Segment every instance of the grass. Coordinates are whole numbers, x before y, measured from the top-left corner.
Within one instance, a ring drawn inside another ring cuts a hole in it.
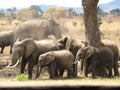
[[[15,79],[19,81],[23,81],[28,80],[28,75],[26,74],[20,74],[16,76]]]

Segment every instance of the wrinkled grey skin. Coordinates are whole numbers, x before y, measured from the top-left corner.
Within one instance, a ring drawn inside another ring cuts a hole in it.
[[[16,64],[17,60],[21,60],[20,59],[22,56],[21,64],[21,68],[20,73],[24,73],[24,70],[27,63],[28,63],[28,71],[29,79],[32,79],[32,73],[33,67],[36,63],[37,65],[39,55],[46,52],[50,51],[57,50],[59,49],[56,42],[50,39],[48,39],[36,41],[31,38],[26,38],[28,39],[23,39],[25,40],[15,42],[13,47],[12,50],[12,60],[10,65],[7,66],[10,68]]]
[[[68,75],[67,76],[69,77],[73,75],[73,67],[74,57],[70,51],[68,50],[60,50],[58,51],[51,51],[40,55],[39,58],[37,69],[36,79],[37,78],[38,78],[41,72],[41,70],[44,66],[48,66],[50,71],[50,77],[51,79],[55,79],[56,77],[56,73],[58,73],[59,69],[61,71],[60,74],[62,77],[65,69],[69,72],[67,73]]]
[[[0,53],[3,53],[3,51],[6,46],[10,46],[10,54],[12,52],[12,48],[14,41],[14,36],[13,31],[9,30],[11,31],[4,31],[0,32],[0,45],[1,49]]]
[[[74,56],[75,58],[76,56],[76,54],[79,48],[81,48],[85,45],[82,43],[81,42],[81,41],[73,38],[70,36],[65,36],[61,38],[57,41],[57,42],[60,49],[66,49],[70,51],[71,51]],[[75,64],[74,69],[76,72],[77,66],[77,64]],[[76,75],[77,77],[77,72],[76,73],[75,71]],[[82,66],[82,65],[81,64],[81,66]],[[82,70],[82,67],[81,68]]]
[[[114,55],[111,49],[107,47],[103,46],[98,48],[90,46],[89,46],[82,48],[78,50],[76,57],[76,61],[77,60],[83,59],[84,61],[85,67],[84,65],[85,68],[84,73],[87,78],[88,76],[89,68],[91,68],[92,76],[92,78],[95,78],[96,73],[95,72],[95,67],[98,65],[103,66],[107,68],[109,72],[109,77],[112,77],[112,71],[114,60]]]
[[[112,41],[107,39],[103,39],[102,42],[103,46],[106,46],[111,49],[114,55],[114,61],[113,65],[114,69],[114,76],[119,76],[118,64],[119,56],[119,51],[118,46],[115,44],[116,43]],[[85,46],[89,46],[90,45],[86,42],[81,42],[85,44]],[[83,65],[82,64],[82,66],[83,66]]]
[[[118,47],[115,43],[115,42],[112,41],[107,39],[103,39],[105,40],[102,40],[103,45],[108,47],[113,51],[114,55],[114,61],[113,65],[114,69],[114,76],[119,76],[118,64],[119,56],[119,51]]]
[[[26,38],[33,38],[35,40],[39,40],[48,38],[49,35],[54,35],[57,39],[61,38],[61,36],[60,25],[53,20],[43,20],[33,19],[35,20],[30,20],[23,22],[17,26],[16,27],[14,31],[14,41],[18,40],[16,39],[22,40]]]

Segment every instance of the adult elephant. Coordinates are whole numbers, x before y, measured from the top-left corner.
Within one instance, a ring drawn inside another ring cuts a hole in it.
[[[35,19],[31,20],[28,20],[24,22],[23,22],[17,26],[16,27],[14,30],[14,41],[18,40],[16,39],[22,40],[26,38],[33,38],[35,40],[39,40],[48,38],[49,35],[54,35],[57,39],[61,38],[61,36],[60,25],[53,20],[42,20]]]
[[[104,39],[100,42],[102,42],[103,46],[105,46],[111,49],[114,55],[114,61],[113,65],[114,69],[114,76],[119,76],[118,64],[119,56],[119,51],[118,47],[115,43],[115,42],[112,41],[107,39]],[[87,42],[82,41],[82,42],[84,45],[85,46],[89,46],[89,43]],[[96,71],[100,76],[102,75],[103,76],[101,73]],[[82,65],[81,65],[82,67],[84,66]],[[99,69],[99,68],[98,67],[98,69]]]
[[[119,56],[119,51],[118,47],[115,43],[115,42],[112,41],[107,39],[103,39],[102,41],[103,45],[108,47],[113,51],[114,57],[114,61],[113,65],[114,69],[114,76],[119,76],[118,64]]]
[[[105,46],[98,47],[88,46],[86,47],[84,47],[78,50],[76,57],[76,61],[77,60],[83,59],[84,61],[84,66],[85,64],[84,68],[85,67],[84,73],[86,77],[88,77],[88,73],[90,69],[92,73],[92,78],[95,78],[96,73],[95,68],[96,70],[96,66],[102,66],[107,68],[109,72],[109,77],[112,77],[112,71],[114,60],[114,55],[111,49]]]
[[[48,66],[50,70],[49,69],[50,73],[50,77],[51,79],[55,79],[56,77],[56,72],[57,74],[59,70],[60,72],[60,74],[62,77],[65,69],[67,70],[67,77],[74,76],[73,73],[73,69],[74,57],[72,53],[68,50],[60,50],[58,51],[50,51],[46,53],[40,55],[39,58],[37,69],[36,79],[37,78],[38,78],[40,74],[42,69],[44,66]]]
[[[57,41],[57,42],[60,49],[66,49],[70,51],[71,51],[74,56],[75,58],[78,50],[78,49],[84,47],[84,46],[83,42],[82,44],[80,40],[72,38],[71,36],[65,36],[61,38]],[[75,64],[74,69],[75,72],[77,68],[77,64]],[[82,72],[82,68],[83,68],[81,64],[81,70]],[[76,71],[76,75],[77,77],[77,73]],[[82,62],[81,61],[81,63],[82,63]]]
[[[4,49],[6,46],[10,46],[10,53],[12,53],[12,48],[14,41],[14,35],[12,30],[8,30],[10,31],[4,31],[0,32],[0,45],[1,49],[0,53],[3,53]]]
[[[22,56],[21,64],[21,68],[20,73],[24,73],[24,70],[27,63],[28,61],[28,71],[29,79],[32,79],[32,73],[33,67],[36,63],[37,65],[39,55],[46,52],[55,50],[59,50],[59,49],[56,42],[50,39],[48,39],[36,41],[31,38],[28,38],[21,41],[16,41],[13,46],[12,51],[12,59],[11,63],[6,67],[11,68],[13,68],[17,61],[21,59]]]

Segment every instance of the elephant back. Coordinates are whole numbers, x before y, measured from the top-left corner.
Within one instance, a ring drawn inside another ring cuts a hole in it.
[[[44,53],[49,51],[58,50],[59,50],[59,48],[57,44],[54,40],[50,39],[45,39],[43,40],[35,40],[35,42],[40,52],[40,53]]]
[[[108,47],[112,50],[114,54],[114,58],[115,62],[118,62],[119,58],[119,50],[116,44],[114,44],[116,43],[112,41],[107,39],[103,39],[105,40],[102,40],[103,45],[104,45]]]
[[[32,19],[34,20],[30,20],[23,22],[16,27],[14,31],[14,42],[18,37],[21,41],[22,40],[26,38],[33,38],[35,40],[39,40],[48,38],[48,36],[55,33],[59,31],[59,28],[56,27],[58,27],[56,23],[55,25],[55,22],[48,20],[40,20]],[[60,34],[61,36],[61,33],[57,33]],[[54,36],[57,37],[57,35]],[[55,29],[57,30],[54,30]]]

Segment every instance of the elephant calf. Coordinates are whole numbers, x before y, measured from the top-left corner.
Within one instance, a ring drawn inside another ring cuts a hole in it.
[[[68,78],[69,76],[73,75],[73,67],[74,57],[72,53],[68,50],[60,50],[58,51],[50,51],[39,56],[38,66],[37,67],[37,71],[36,78],[38,78],[41,72],[41,70],[44,66],[48,66],[50,71],[50,77],[51,79],[55,79],[56,77],[56,72],[57,74],[59,69],[60,71],[60,75],[62,76],[64,72],[64,71],[66,68],[68,72],[67,73]]]

